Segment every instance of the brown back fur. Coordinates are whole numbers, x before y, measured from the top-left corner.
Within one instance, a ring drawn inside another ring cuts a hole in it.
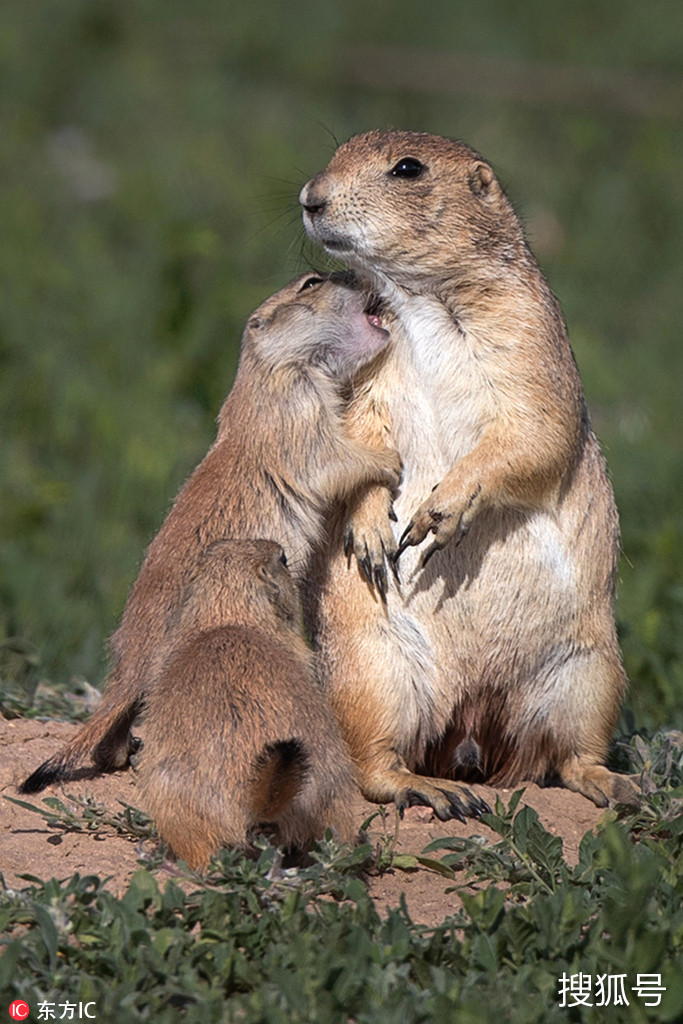
[[[257,831],[267,828],[284,847],[306,848],[332,826],[345,841],[353,838],[349,805],[353,793],[352,770],[337,725],[314,677],[311,654],[302,636],[302,619],[298,590],[281,559],[282,549],[269,541],[214,542],[201,556],[175,624],[176,640],[148,696],[145,743],[140,768],[141,805],[155,818],[160,836],[192,867],[202,867],[221,845],[248,849]]]

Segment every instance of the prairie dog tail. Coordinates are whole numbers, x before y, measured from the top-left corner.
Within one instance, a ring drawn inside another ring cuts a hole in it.
[[[292,803],[301,791],[306,781],[310,766],[310,762],[302,742],[296,739],[276,741],[267,745],[256,762],[254,777],[251,783],[249,797],[250,810],[255,821],[267,823],[275,822]]]
[[[140,742],[133,738],[130,729],[141,708],[141,701],[127,701],[111,705],[103,705],[95,711],[91,719],[64,748],[42,763],[18,788],[21,794],[35,794],[49,785],[71,779],[78,768],[91,763],[99,771],[111,771],[125,767],[130,754],[137,750]]]

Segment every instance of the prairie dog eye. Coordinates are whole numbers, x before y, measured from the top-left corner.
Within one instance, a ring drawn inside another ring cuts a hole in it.
[[[420,161],[415,158],[409,157],[405,157],[400,159],[395,165],[390,172],[392,176],[396,177],[413,179],[419,177],[426,168]]]
[[[317,285],[324,283],[324,279],[318,276],[311,276],[305,280],[302,284],[299,289],[299,293]]]

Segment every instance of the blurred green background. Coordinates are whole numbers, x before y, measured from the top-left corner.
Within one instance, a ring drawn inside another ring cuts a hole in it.
[[[146,545],[158,527],[178,487],[213,439],[215,415],[234,375],[239,338],[246,316],[264,297],[321,257],[304,240],[296,198],[303,181],[326,164],[338,140],[371,127],[415,128],[463,138],[492,160],[524,220],[534,249],[565,311],[597,432],[605,447],[621,511],[623,539],[618,615],[637,726],[682,723],[683,665],[681,334],[683,279],[683,7],[679,0],[648,2],[480,0],[476,3],[302,0],[241,4],[196,0],[5,0],[0,10],[0,285],[0,482],[0,641],[0,668],[6,690],[19,686],[29,695],[40,679],[64,688],[80,677],[100,685],[104,671],[104,638],[114,629]]]

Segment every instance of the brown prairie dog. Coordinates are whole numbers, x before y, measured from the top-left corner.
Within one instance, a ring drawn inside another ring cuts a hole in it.
[[[325,523],[330,507],[373,483],[394,489],[401,475],[397,451],[360,444],[346,435],[341,390],[359,370],[381,355],[390,337],[375,315],[365,313],[365,299],[348,275],[317,276],[308,273],[269,298],[250,318],[243,336],[240,363],[234,385],[221,410],[217,439],[181,491],[149,549],[111,644],[114,662],[101,706],[69,745],[41,766],[22,784],[22,792],[34,792],[68,777],[81,762],[91,759],[100,771],[125,766],[131,749],[130,726],[141,710],[169,641],[169,632],[185,586],[200,552],[217,539],[259,537],[280,543],[296,580],[301,579],[313,547],[323,542]]]
[[[580,380],[559,306],[525,240],[521,226],[489,164],[464,143],[418,132],[370,132],[342,144],[327,168],[301,189],[305,227],[312,238],[366,276],[394,315],[392,351],[351,411],[362,436],[391,437],[405,462],[401,489],[394,506],[399,522],[394,537],[381,491],[361,498],[352,521],[357,551],[381,565],[384,550],[401,555],[403,595],[390,588],[387,620],[377,613],[367,592],[339,554],[319,566],[320,607],[313,617],[323,678],[360,772],[361,787],[368,799],[430,804],[441,818],[478,810],[470,792],[450,779],[486,780],[498,785],[554,777],[601,805],[635,797],[631,783],[603,767],[626,684],[615,632],[612,603],[618,551],[618,518],[604,460],[586,414]],[[374,661],[371,678],[362,668],[369,656]]]
[[[194,868],[203,867],[221,846],[250,849],[255,834],[265,829],[285,848],[306,849],[331,826],[343,840],[352,840],[351,800],[354,792],[351,764],[333,715],[314,676],[311,652],[304,640],[300,598],[279,545],[264,540],[218,541],[201,553],[194,573],[187,583],[185,600],[179,609],[170,652],[148,697],[145,745],[138,777],[142,805],[155,819],[159,833],[176,855]]]

